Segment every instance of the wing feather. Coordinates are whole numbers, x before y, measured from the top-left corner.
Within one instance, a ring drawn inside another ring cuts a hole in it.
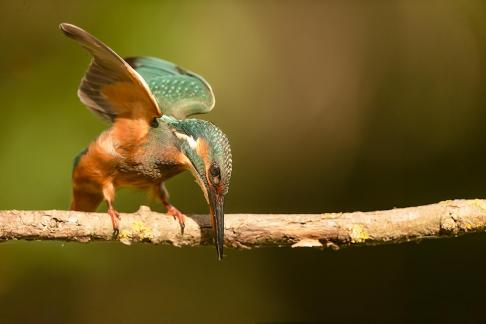
[[[150,122],[154,118],[162,115],[155,98],[144,80],[136,71],[111,49],[86,31],[74,25],[64,23],[59,26],[64,34],[77,42],[92,55],[92,60],[78,90],[78,95],[81,101],[95,113],[105,119],[112,121],[119,117],[128,118],[143,118]]]
[[[181,68],[173,63],[161,59],[150,57],[134,57],[124,59],[129,64],[144,78],[157,101],[160,108],[163,113],[179,119],[184,119],[191,115],[197,114],[206,113],[212,110],[215,104],[214,94],[210,86],[206,80],[200,76],[194,73]]]

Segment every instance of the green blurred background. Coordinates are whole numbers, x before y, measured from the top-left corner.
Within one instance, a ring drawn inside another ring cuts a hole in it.
[[[374,1],[31,1],[0,0],[0,91],[2,115],[0,119],[0,209],[65,209],[69,206],[71,161],[106,125],[81,105],[75,92],[89,61],[87,54],[58,31],[59,22],[70,22],[82,26],[107,43],[122,56],[148,55],[166,58],[204,76],[214,87],[217,100],[215,111],[206,116],[228,134],[233,148],[234,172],[225,212],[300,213],[383,209],[424,204],[454,198],[480,198],[486,196],[486,89],[486,3],[480,0]],[[125,246],[112,243],[10,242],[0,245],[0,322],[41,323],[126,323],[187,322],[228,323],[274,321],[372,322],[427,321],[433,320],[474,322],[483,319],[486,299],[486,234],[450,240],[328,251],[273,249],[246,251],[226,250],[226,260],[218,262],[213,247],[183,249],[144,245]],[[188,172],[168,182],[173,203],[186,213],[207,213],[204,197]],[[148,201],[142,193],[121,190],[115,205],[123,212],[135,211],[141,203],[161,211],[159,204]]]

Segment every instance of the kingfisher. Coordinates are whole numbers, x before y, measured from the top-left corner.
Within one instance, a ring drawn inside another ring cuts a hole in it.
[[[115,236],[119,233],[120,216],[114,205],[116,188],[131,187],[144,190],[159,199],[167,210],[167,214],[179,222],[183,235],[185,215],[169,202],[169,194],[164,184],[166,180],[186,170],[192,173],[200,187],[209,206],[209,210],[218,259],[223,258],[224,232],[224,197],[228,193],[232,169],[231,150],[227,136],[215,125],[207,121],[188,117],[197,114],[207,113],[212,110],[215,104],[214,94],[211,87],[203,77],[162,59],[142,56],[123,59],[109,47],[83,29],[72,24],[62,23],[59,28],[65,35],[74,40],[91,54],[91,61],[77,91],[81,102],[97,115],[110,123],[110,127],[104,131],[75,158],[72,176],[72,195],[71,210],[91,212],[96,210],[101,202],[106,201]]]

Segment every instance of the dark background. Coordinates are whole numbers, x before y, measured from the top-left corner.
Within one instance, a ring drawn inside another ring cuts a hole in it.
[[[424,204],[455,198],[483,198],[486,193],[486,91],[486,3],[479,0],[371,1],[0,1],[0,209],[67,209],[70,201],[71,159],[107,126],[82,106],[75,93],[89,60],[87,54],[58,31],[59,22],[70,22],[82,26],[107,43],[122,56],[148,55],[166,58],[200,74],[212,84],[217,98],[216,109],[206,117],[227,132],[233,148],[234,172],[225,212],[260,212],[303,213],[383,209]],[[218,262],[213,247],[183,249],[144,245],[126,246],[114,243],[10,242],[0,245],[0,322],[94,323],[219,322],[225,323],[279,321],[310,322],[398,322],[405,321],[478,322],[483,319],[486,302],[486,235],[474,234],[462,238],[396,245],[347,249],[338,252],[298,249],[227,250],[224,262]],[[168,182],[173,204],[188,213],[207,213],[204,197],[188,172]],[[149,204],[155,210],[164,211],[157,203],[149,202],[143,193],[120,190],[115,205],[123,212],[135,211],[140,204]]]

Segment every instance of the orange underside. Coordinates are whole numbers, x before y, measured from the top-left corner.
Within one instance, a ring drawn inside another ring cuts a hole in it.
[[[141,152],[149,127],[144,120],[136,120],[120,118],[116,120],[112,128],[104,132],[95,141],[90,144],[86,153],[80,159],[72,174],[73,186],[73,196],[71,210],[88,211],[94,211],[104,199],[110,204],[114,201],[116,187],[128,186],[150,191],[156,197],[160,197],[162,180],[155,177],[145,177],[136,172],[128,172],[120,170],[120,161],[123,157],[124,161],[137,160],[137,156],[144,152]],[[175,153],[174,159],[180,160],[181,169],[176,172],[182,171],[185,160],[184,155]],[[117,144],[115,149],[113,143]]]

